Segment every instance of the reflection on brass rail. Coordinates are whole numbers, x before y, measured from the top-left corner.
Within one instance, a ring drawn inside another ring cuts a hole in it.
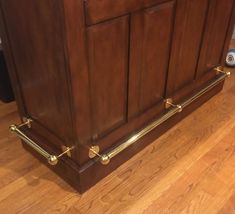
[[[186,107],[203,95],[209,91],[224,80],[225,78],[230,76],[230,72],[224,72],[219,68],[214,69],[220,73],[216,80],[212,82],[207,86],[191,97],[180,104],[175,105],[168,99],[165,101],[170,110],[166,112],[163,116],[151,123],[143,129],[118,146],[112,150],[106,153],[102,154],[97,153],[97,152],[93,152],[93,148],[89,150],[90,154],[92,152],[94,153],[94,157],[98,156],[99,160],[103,165],[107,165],[113,157],[114,157],[127,148],[135,143],[140,139],[157,127],[162,124],[173,116],[180,112]]]
[[[32,120],[30,119],[25,119],[27,120],[23,123],[19,125],[11,125],[10,128],[9,128],[11,132],[13,132],[20,138],[28,145],[41,155],[47,159],[49,164],[52,165],[56,165],[58,162],[59,158],[66,154],[69,156],[70,155],[70,151],[74,148],[64,147],[63,148],[64,151],[61,154],[57,155],[52,155],[50,154],[37,144],[20,130],[21,127],[26,126],[29,128],[31,127],[31,124]]]

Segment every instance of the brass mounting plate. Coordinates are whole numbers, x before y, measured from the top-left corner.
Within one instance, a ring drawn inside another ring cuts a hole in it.
[[[25,117],[22,118],[23,124],[20,125],[20,127],[23,126],[27,126],[29,128],[33,127],[32,126],[32,124],[33,120],[29,118]]]
[[[88,153],[89,158],[93,158],[97,156],[99,156],[99,152],[100,150],[99,146],[91,146],[89,149],[89,155]]]
[[[171,98],[169,98],[165,100],[165,109],[170,109],[168,108],[172,107],[173,99]]]
[[[65,152],[68,157],[69,157],[73,156],[71,154],[71,148],[67,147],[63,145],[61,148],[64,154]]]
[[[219,66],[214,69],[215,70],[217,75],[221,74],[219,73],[224,73],[223,67],[221,66]]]
[[[222,74],[226,74],[228,78],[229,77],[231,76],[231,72],[229,71],[224,71],[224,68],[221,66],[219,66],[214,69],[216,71],[216,75]]]

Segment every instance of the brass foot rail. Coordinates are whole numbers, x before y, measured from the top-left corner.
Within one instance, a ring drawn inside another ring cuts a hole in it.
[[[23,123],[19,125],[12,125],[9,127],[10,131],[14,133],[20,138],[29,146],[32,148],[41,155],[49,161],[47,162],[51,165],[56,165],[58,162],[60,157],[61,157],[66,154],[69,156],[70,156],[70,152],[73,148],[66,147],[62,147],[64,151],[61,154],[57,155],[52,155],[50,154],[41,147],[20,130],[20,127],[26,126],[29,128],[31,128],[31,124],[32,120],[30,119],[25,119],[27,120]]]
[[[165,101],[167,105],[170,110],[161,117],[156,120],[134,135],[120,145],[108,152],[103,154],[99,154],[99,146],[94,146],[90,148],[89,153],[93,153],[95,155],[89,157],[93,157],[98,156],[100,161],[103,165],[107,165],[110,161],[110,160],[121,152],[135,143],[151,131],[169,119],[176,114],[182,112],[182,110],[210,90],[223,81],[224,81],[225,78],[230,76],[230,72],[225,72],[219,68],[214,69],[216,70],[219,75],[219,77],[214,81],[206,87],[185,101],[180,104],[176,105],[172,103],[168,99]],[[94,151],[94,147],[98,148],[98,149]]]

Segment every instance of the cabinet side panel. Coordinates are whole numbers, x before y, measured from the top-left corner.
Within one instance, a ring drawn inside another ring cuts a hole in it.
[[[66,29],[66,35],[68,55],[69,66],[71,79],[72,96],[73,104],[74,120],[77,137],[77,141],[81,144],[86,144],[90,142],[91,137],[90,114],[90,106],[89,85],[88,64],[87,57],[86,34],[86,30],[84,13],[83,2],[75,0],[63,0],[64,2],[65,23]],[[81,157],[80,153],[78,156]]]
[[[233,7],[234,0],[215,0],[210,2],[210,6],[207,19],[206,26],[206,30],[204,36],[201,52],[199,61],[198,65],[197,76],[198,77],[202,75],[218,65],[220,65],[222,56],[229,23]]]
[[[155,105],[164,98],[165,86],[169,61],[172,27],[174,7],[174,2],[170,1],[170,2],[156,6],[146,10],[132,14],[131,23],[131,38],[130,61],[129,105],[129,118]]]
[[[106,133],[116,127],[122,124],[126,121],[127,97],[128,61],[128,53],[129,23],[129,17],[122,17],[117,19],[93,26],[88,28],[88,50],[89,66],[90,82],[91,98],[93,139],[95,139]]]
[[[61,7],[60,1],[56,0],[42,0],[38,1],[22,0],[18,4],[13,0],[1,1],[3,13],[6,22],[9,44],[11,47],[19,82],[16,84],[20,84],[25,104],[27,116],[31,117],[34,121],[44,127],[44,129],[57,136],[62,141],[67,142],[69,137],[71,137],[71,116],[69,95],[66,71],[64,48],[64,44]]]
[[[167,96],[171,96],[176,90],[180,89],[194,80],[195,72],[197,64],[200,48],[206,15],[208,4],[208,0],[177,0],[177,8],[176,12],[174,36],[172,47],[171,59],[169,69],[169,73],[167,89]]]

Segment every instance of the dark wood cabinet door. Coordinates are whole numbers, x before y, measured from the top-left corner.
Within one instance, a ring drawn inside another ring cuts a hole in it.
[[[234,2],[234,0],[214,0],[210,2],[208,12],[207,21],[206,19],[204,38],[203,38],[200,56],[197,72],[197,77],[199,77],[212,69],[217,66],[221,64],[221,61],[226,38],[227,36],[228,30]]]
[[[167,91],[166,96],[171,96],[178,90],[182,88],[188,84],[192,83],[195,78],[195,73],[197,66],[198,59],[200,52],[200,47],[203,34],[204,26],[208,5],[208,0],[178,0],[177,3],[175,22],[174,27],[172,48],[171,57],[169,68],[169,72],[167,86]]]
[[[127,14],[129,14],[135,11],[141,10],[144,8],[150,7],[164,2],[167,0],[115,0],[104,0],[100,1],[94,0],[87,0],[83,2],[85,2],[86,20],[88,24],[94,24],[105,20],[110,19]]]
[[[90,81],[91,111],[92,135],[93,139],[96,139],[116,128],[126,122],[127,108],[128,63],[129,29],[129,17],[123,17],[92,26],[87,28],[88,44],[89,77]]]
[[[173,23],[174,5],[174,1],[169,1],[169,2],[152,7],[139,12],[134,13],[131,15],[130,56],[129,92],[128,116],[130,118],[141,113],[150,108],[163,102],[165,90],[168,66],[169,61],[171,38]]]

